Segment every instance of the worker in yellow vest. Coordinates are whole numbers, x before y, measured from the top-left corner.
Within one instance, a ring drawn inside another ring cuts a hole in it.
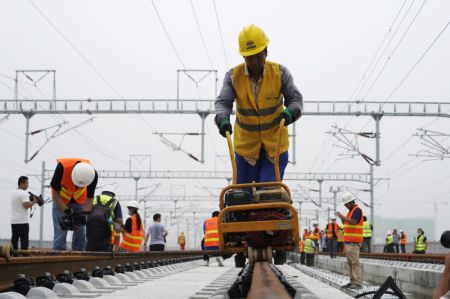
[[[304,243],[305,243],[304,239],[300,238],[299,243],[300,262],[301,264],[305,264],[305,260]]]
[[[178,237],[178,243],[180,247],[180,250],[185,250],[186,238],[183,231],[181,231],[180,235]]]
[[[386,248],[386,253],[394,253],[394,238],[392,234],[392,231],[388,230],[390,231],[387,231],[387,236],[385,241],[387,242],[385,244]]]
[[[405,232],[402,230],[400,230],[400,241],[401,253],[406,253],[407,236]]]
[[[232,133],[230,117],[233,107],[233,103],[236,99],[236,119],[234,127],[234,144],[237,168],[237,183],[264,182],[275,181],[273,160],[276,152],[277,134],[279,127],[280,120],[285,118],[285,127],[300,118],[302,109],[302,96],[293,81],[293,77],[287,68],[277,63],[266,61],[268,52],[267,48],[269,40],[261,28],[253,25],[243,28],[239,35],[239,52],[243,57],[245,62],[236,66],[226,73],[221,91],[215,102],[216,115],[215,120],[221,135],[225,136],[227,131]],[[288,130],[284,127],[282,135],[279,164],[281,179],[288,162]]]
[[[427,245],[427,239],[425,235],[423,230],[420,228],[418,228],[417,231],[417,235],[414,239],[414,254],[424,254],[426,253]]]
[[[372,224],[368,221],[366,216],[364,216],[363,231],[363,242],[361,250],[362,252],[371,253],[371,239],[373,235],[373,228]]]
[[[362,273],[359,258],[361,244],[363,241],[363,213],[356,203],[356,198],[349,192],[344,192],[342,196],[342,201],[347,209],[349,210],[348,214],[345,216],[338,211],[337,215],[341,220],[344,226],[344,234],[343,238],[345,245],[345,251],[349,268],[350,282],[342,287],[344,288],[361,289],[362,287]]]
[[[130,201],[127,205],[129,217],[126,221],[124,226],[122,230],[123,234],[123,239],[120,244],[120,248],[127,251],[135,252],[139,252],[141,249],[141,245],[143,241],[144,237],[144,226],[140,216],[138,212],[139,207],[137,201]]]
[[[239,52],[245,62],[234,67],[226,73],[221,91],[215,102],[216,117],[215,122],[219,129],[219,133],[225,137],[227,132],[232,133],[230,118],[233,108],[234,101],[236,101],[236,118],[234,126],[234,146],[237,171],[237,183],[266,182],[272,182],[276,180],[274,168],[274,159],[277,148],[277,143],[280,121],[284,118],[284,126],[282,130],[280,154],[279,161],[280,177],[283,179],[285,169],[288,163],[288,151],[289,143],[287,126],[300,118],[303,106],[302,95],[294,84],[293,77],[286,67],[277,63],[266,61],[268,50],[269,39],[261,28],[251,25],[243,28],[239,35]],[[275,261],[286,261],[286,254],[282,251],[275,251]]]
[[[314,266],[314,258],[316,250],[315,251],[315,246],[314,242],[313,237],[311,234],[305,241],[304,245],[304,249],[306,260],[306,265],[312,267],[310,266]]]

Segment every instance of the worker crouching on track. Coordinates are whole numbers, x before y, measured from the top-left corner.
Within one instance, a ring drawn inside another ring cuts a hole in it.
[[[219,250],[219,246],[220,246],[219,242],[218,225],[218,217],[220,213],[219,211],[215,211],[212,213],[212,217],[205,220],[203,228],[204,232],[204,237],[201,244],[202,250]],[[209,255],[205,254],[203,258],[205,263],[205,266],[209,266]],[[220,267],[224,266],[222,257],[215,257]]]
[[[349,211],[346,217],[338,211],[337,215],[341,220],[344,226],[344,234],[343,238],[345,246],[345,252],[349,268],[350,282],[342,287],[347,288],[358,289],[362,288],[362,273],[359,258],[361,244],[363,241],[363,215],[362,211],[355,202],[356,198],[349,192],[343,192],[342,201],[345,205],[345,206]]]
[[[114,186],[110,185],[103,188],[101,195],[96,196],[93,200],[93,204],[92,209],[87,221],[86,230],[87,243],[86,248],[87,251],[114,251],[117,238],[117,234],[120,241],[120,229],[123,223],[122,220],[122,210],[120,204],[115,196],[115,190]]]
[[[127,205],[129,217],[126,222],[122,229],[123,237],[122,241],[120,244],[120,248],[127,251],[135,252],[139,252],[141,249],[141,245],[143,241],[144,237],[144,226],[140,216],[138,212],[138,201],[130,201]]]
[[[316,246],[312,235],[311,235],[305,240],[304,247],[303,251],[304,250],[306,261],[306,265],[310,267],[314,266],[314,259],[316,250]]]
[[[280,120],[284,118],[286,126],[292,123],[300,118],[303,105],[302,96],[294,83],[292,75],[287,68],[277,63],[266,61],[269,40],[261,28],[251,25],[242,29],[239,35],[239,52],[243,57],[245,62],[234,67],[226,73],[221,91],[215,102],[216,115],[215,122],[219,129],[220,134],[226,138],[226,131],[232,133],[230,117],[236,99],[236,120],[234,126],[234,146],[237,170],[237,184],[257,182],[272,182],[276,181],[273,161],[276,153],[277,141]],[[281,145],[279,161],[280,175],[282,180],[288,161],[288,129],[284,126],[281,138]],[[283,252],[275,252],[282,259],[286,257]]]
[[[61,158],[57,160],[57,166],[50,184],[53,203],[52,211],[54,231],[53,250],[66,250],[66,244],[67,230],[73,230],[72,241],[72,250],[77,251],[84,251],[86,244],[86,228],[84,224],[72,226],[72,219],[74,219],[74,215],[79,215],[83,211],[90,211],[97,183],[98,177],[97,173],[91,165],[89,160],[78,158]],[[64,219],[70,220],[64,223],[60,222]],[[66,226],[69,222],[69,227]]]

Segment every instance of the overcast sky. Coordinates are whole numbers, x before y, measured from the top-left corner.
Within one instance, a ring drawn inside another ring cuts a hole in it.
[[[177,69],[217,69],[220,89],[224,74],[229,68],[243,61],[238,52],[237,36],[242,27],[253,23],[263,28],[270,39],[267,59],[285,65],[292,73],[305,101],[326,101],[349,100],[450,102],[450,27],[440,34],[450,20],[450,2],[445,0],[327,1],[160,1],[50,1],[2,0],[0,4],[0,99],[12,99],[15,71],[22,69],[56,69],[57,99],[120,98],[174,99],[177,93]],[[10,193],[14,190],[18,176],[25,174],[40,174],[43,160],[49,169],[55,167],[57,157],[75,156],[89,158],[97,169],[113,170],[128,169],[129,154],[151,155],[151,170],[229,170],[228,161],[215,157],[227,154],[226,142],[218,133],[211,114],[206,120],[206,163],[199,164],[180,152],[173,152],[153,132],[200,132],[201,120],[197,115],[95,115],[94,121],[50,141],[32,162],[24,164],[24,142],[25,120],[22,115],[12,115],[0,124],[1,151],[0,160],[0,206],[3,211],[0,220],[0,238],[10,237],[9,210]],[[438,232],[449,229],[450,169],[449,160],[424,162],[410,155],[424,148],[417,137],[411,137],[419,127],[450,134],[449,119],[384,117],[381,121],[381,165],[375,169],[375,177],[391,179],[379,183],[375,189],[376,214],[384,217],[407,218],[438,218]],[[356,132],[374,130],[374,122],[368,117],[338,117],[308,116],[300,119],[297,126],[297,165],[288,165],[287,172],[368,172],[369,166],[360,158],[336,161],[343,150],[333,146],[337,142],[326,133],[334,125]],[[141,187],[162,183],[154,194],[164,195],[175,194],[207,195],[205,187],[215,194],[227,181],[164,180],[139,182]],[[214,99],[214,76],[209,76],[197,85],[183,74],[180,78],[180,98]],[[24,76],[19,87],[20,98],[50,98],[52,93],[51,76],[47,76],[34,87]],[[36,115],[31,120],[31,131],[59,124],[65,120],[75,125],[89,119],[89,115]],[[99,185],[117,183],[119,195],[134,194],[133,179],[110,181],[100,178]],[[182,149],[200,157],[200,137],[187,135],[181,144]],[[345,186],[365,190],[368,185],[323,182],[324,197],[331,196],[330,187]],[[374,158],[374,141],[359,139],[361,151]],[[30,155],[45,142],[44,134],[31,136]],[[53,238],[49,204],[46,210],[45,239]],[[160,208],[167,212],[174,204],[150,202],[151,214]],[[31,239],[38,238],[38,212],[32,219]],[[217,206],[217,202],[197,203],[192,206],[211,211]],[[288,182],[293,190],[300,185],[317,189],[318,183]],[[40,183],[32,177],[29,188],[36,193],[40,193]],[[316,206],[306,202],[301,208],[312,211]],[[368,203],[369,194],[361,191],[358,196]],[[170,243],[175,241],[176,227],[172,225]],[[180,136],[170,135],[169,139],[179,145]],[[448,149],[450,140],[444,138],[439,140]],[[321,214],[321,223],[326,222],[326,207]],[[150,189],[142,189],[139,194],[146,194]],[[432,204],[437,201],[437,216]],[[373,58],[381,44],[381,52]]]

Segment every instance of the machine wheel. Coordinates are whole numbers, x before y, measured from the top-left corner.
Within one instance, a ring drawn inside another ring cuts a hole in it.
[[[277,250],[276,252],[275,250],[274,263],[276,265],[282,265],[286,263],[286,253],[285,251],[281,251]]]
[[[235,260],[235,267],[237,268],[241,268],[245,267],[246,258],[243,253],[237,253],[234,258]]]

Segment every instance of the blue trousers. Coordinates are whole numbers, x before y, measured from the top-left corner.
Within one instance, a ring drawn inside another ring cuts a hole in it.
[[[55,202],[53,202],[52,212],[53,220],[54,231],[53,250],[67,250],[66,243],[67,231],[62,230],[59,223],[59,218],[65,216],[65,213],[59,208]],[[84,251],[86,246],[86,227],[82,226],[77,229],[73,231],[72,238],[72,250],[77,251]],[[71,202],[66,206],[75,210],[82,210],[83,206],[76,203]]]
[[[257,182],[275,182],[275,174],[274,165],[267,157],[265,149],[261,147],[259,158],[254,166],[248,163],[241,155],[235,154],[237,170],[237,183],[239,184]],[[288,152],[280,154],[279,160],[280,176],[282,180],[283,178],[285,169],[288,163]]]

